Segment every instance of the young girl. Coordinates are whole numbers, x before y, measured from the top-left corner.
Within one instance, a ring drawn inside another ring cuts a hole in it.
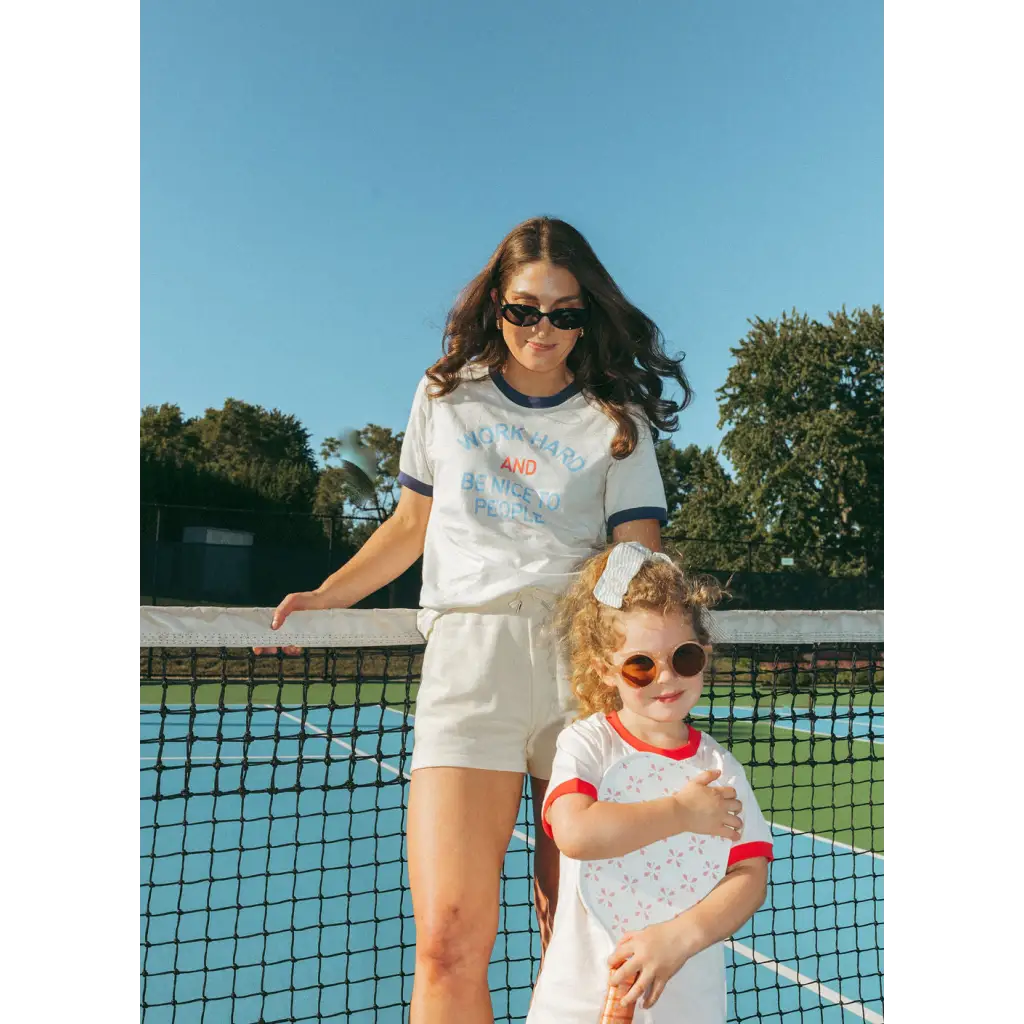
[[[715,581],[691,580],[664,555],[655,555],[639,544],[620,544],[590,559],[560,604],[558,623],[569,651],[573,687],[583,709],[580,718],[560,735],[541,821],[561,851],[560,890],[553,934],[536,987],[527,1024],[596,1024],[609,986],[635,981],[620,1003],[636,1005],[636,1024],[725,1024],[726,1012],[723,941],[751,917],[764,901],[772,835],[738,762],[718,742],[685,723],[702,692],[703,668],[710,649],[705,612],[720,595]],[[581,861],[615,858],[684,830],[724,836],[733,839],[726,876],[703,901],[671,920],[625,936],[617,947],[585,909],[577,890]],[[672,796],[627,805],[596,800],[604,770],[635,750],[656,753],[675,760],[690,759],[705,771]],[[735,787],[707,787],[719,775],[735,779]]]
[[[418,694],[407,826],[407,853],[417,935],[411,1024],[484,1024],[493,1020],[486,974],[498,923],[501,866],[516,820],[525,772],[531,775],[535,814],[539,813],[559,732],[572,714],[573,694],[558,672],[557,650],[548,627],[551,609],[580,561],[604,547],[609,529],[616,540],[634,539],[656,550],[667,508],[654,450],[656,430],[673,430],[691,394],[679,362],[665,355],[657,326],[626,299],[581,234],[564,222],[540,217],[512,230],[448,315],[444,353],[417,388],[400,458],[402,494],[396,512],[348,563],[314,592],[288,595],[275,612],[275,628],[294,610],[351,606],[424,557],[420,628],[428,640]],[[557,889],[558,854],[550,839],[539,833],[535,859],[536,897],[542,942],[549,936]],[[677,383],[682,401],[662,397],[666,378]]]

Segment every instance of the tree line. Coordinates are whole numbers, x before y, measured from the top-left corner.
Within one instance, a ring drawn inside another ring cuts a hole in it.
[[[826,575],[881,576],[883,569],[883,311],[876,307],[831,313],[824,324],[794,310],[776,319],[755,319],[736,347],[725,382],[716,392],[723,437],[719,451],[662,437],[656,446],[670,511],[664,538],[694,569],[775,571],[790,563],[794,569]],[[141,416],[141,481],[144,536],[152,531],[152,506],[162,506],[163,536],[172,539],[182,525],[212,525],[256,530],[257,542],[288,546],[331,546],[340,553],[356,551],[373,529],[391,514],[398,499],[397,473],[402,434],[372,423],[360,430],[360,439],[377,453],[378,483],[371,498],[360,495],[344,465],[335,463],[343,445],[341,438],[327,438],[315,456],[309,433],[295,416],[228,398],[223,407],[189,418],[174,404],[144,407]]]

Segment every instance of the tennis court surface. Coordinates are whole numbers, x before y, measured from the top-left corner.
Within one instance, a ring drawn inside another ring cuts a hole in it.
[[[270,610],[141,608],[141,1005],[144,1024],[318,1022],[399,1024],[407,1019],[416,944],[402,843],[422,643],[411,610],[297,613],[286,625],[288,641],[306,648],[301,657],[254,657],[250,646],[282,642],[286,633],[269,633]],[[745,766],[776,838],[768,901],[732,941],[728,952],[731,1021],[772,1023],[883,1021],[883,617],[881,612],[720,612],[716,617],[716,651],[693,723],[728,746]],[[533,830],[525,799],[504,866],[501,919],[489,974],[496,1021],[522,1021],[526,1014],[541,951],[533,917],[530,866]]]

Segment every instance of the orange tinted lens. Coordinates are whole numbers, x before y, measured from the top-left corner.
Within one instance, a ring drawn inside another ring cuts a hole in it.
[[[698,643],[688,642],[677,648],[673,655],[672,662],[674,671],[681,677],[691,677],[699,675],[705,667],[706,661],[706,655],[704,650]]]
[[[634,655],[627,659],[622,666],[622,675],[626,682],[635,687],[645,687],[653,681],[656,675],[656,663],[647,655]]]

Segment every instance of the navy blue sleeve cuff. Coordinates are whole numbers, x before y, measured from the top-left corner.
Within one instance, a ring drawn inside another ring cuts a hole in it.
[[[409,475],[403,472],[400,472],[397,479],[400,485],[427,497],[432,497],[433,493],[433,489],[432,485],[424,483]]]
[[[623,510],[615,513],[608,517],[607,522],[608,529],[612,529],[624,523],[641,520],[656,520],[663,525],[668,521],[667,510],[661,507],[651,506],[649,507],[640,507]]]

